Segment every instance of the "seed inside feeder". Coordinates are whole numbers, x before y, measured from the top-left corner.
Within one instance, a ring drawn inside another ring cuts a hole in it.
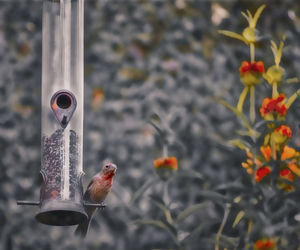
[[[47,184],[42,192],[43,196],[43,199],[57,199],[62,197],[64,191],[62,187],[62,182],[63,184],[66,179],[69,183],[67,192],[71,195],[67,198],[75,199],[75,191],[78,187],[81,173],[77,171],[78,159],[78,137],[75,131],[70,130],[70,134],[64,135],[65,131],[63,129],[59,129],[53,133],[50,137],[43,136],[42,141],[43,158],[42,163],[42,169],[47,179]],[[69,174],[65,180],[62,170],[64,165],[66,164],[65,153],[66,155],[66,148],[70,149],[68,153],[69,158],[68,163],[70,164],[66,166],[69,170]],[[64,136],[69,136],[69,145],[65,145]]]
[[[74,130],[67,131],[63,129],[59,129],[49,136],[44,135],[42,138],[42,172],[44,179],[41,191],[41,207],[36,217],[39,222],[50,225],[74,225],[80,223],[86,216],[82,207],[81,204],[83,192],[81,184],[81,172],[78,168],[79,160],[79,140],[78,136]]]

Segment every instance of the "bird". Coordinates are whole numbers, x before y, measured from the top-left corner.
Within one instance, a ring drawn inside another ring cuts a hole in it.
[[[98,204],[104,202],[112,187],[113,183],[113,179],[115,175],[117,167],[114,163],[108,163],[103,166],[101,171],[93,177],[88,186],[84,194],[83,198],[85,202],[90,203],[96,203]],[[85,210],[88,216],[88,218],[84,221],[78,225],[74,233],[79,236],[80,236],[84,239],[87,234],[90,222],[94,213],[97,208],[90,206],[85,206]]]

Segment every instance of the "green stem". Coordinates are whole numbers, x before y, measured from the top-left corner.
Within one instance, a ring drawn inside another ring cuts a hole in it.
[[[217,101],[225,107],[229,109],[241,120],[243,125],[249,130],[249,134],[250,134],[252,138],[258,138],[260,135],[260,133],[252,129],[252,128],[248,120],[244,115],[244,114],[240,112],[237,108],[232,106],[226,102],[222,100],[219,100]]]
[[[279,94],[278,93],[277,85],[278,87],[277,83],[273,83],[272,88],[272,98],[276,98]]]
[[[246,238],[247,243],[245,249],[246,250],[248,250],[250,248],[249,237],[250,239],[250,234],[252,230],[253,225],[253,221],[251,220],[249,220],[248,227],[248,232],[246,237],[247,239]]]
[[[296,99],[300,93],[300,89],[298,89],[288,100],[285,105],[287,109],[291,106],[291,105]]]
[[[163,199],[164,203],[168,206],[170,202],[170,200],[168,192],[168,182],[166,181],[164,182],[163,183]]]
[[[226,204],[225,210],[224,212],[224,216],[221,224],[219,229],[217,233],[216,239],[215,250],[219,250],[219,244],[220,238],[226,222],[230,211],[231,206],[230,204]]]
[[[163,158],[167,158],[168,156],[168,146],[165,142],[163,145]]]
[[[254,43],[250,43],[250,57],[251,63],[254,63],[255,59],[255,47]]]
[[[243,107],[245,100],[246,97],[248,93],[249,89],[250,88],[246,86],[243,90],[239,98],[239,100],[237,106],[237,110],[241,113],[243,113]]]
[[[255,88],[256,87],[252,86],[250,88],[250,120],[253,124],[255,121]]]
[[[275,161],[277,157],[276,152],[276,145],[274,139],[274,135],[272,134],[270,138],[271,150],[272,157]]]

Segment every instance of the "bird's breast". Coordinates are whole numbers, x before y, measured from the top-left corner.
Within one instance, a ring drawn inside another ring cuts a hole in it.
[[[98,203],[103,202],[110,190],[112,185],[112,183],[103,182],[103,181],[101,182],[95,182],[92,186],[91,184],[90,191],[90,197],[93,202]]]

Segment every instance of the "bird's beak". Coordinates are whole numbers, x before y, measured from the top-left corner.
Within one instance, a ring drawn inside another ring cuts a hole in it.
[[[114,174],[117,170],[117,166],[115,164],[111,163],[110,162],[110,166],[111,172],[112,170]]]

